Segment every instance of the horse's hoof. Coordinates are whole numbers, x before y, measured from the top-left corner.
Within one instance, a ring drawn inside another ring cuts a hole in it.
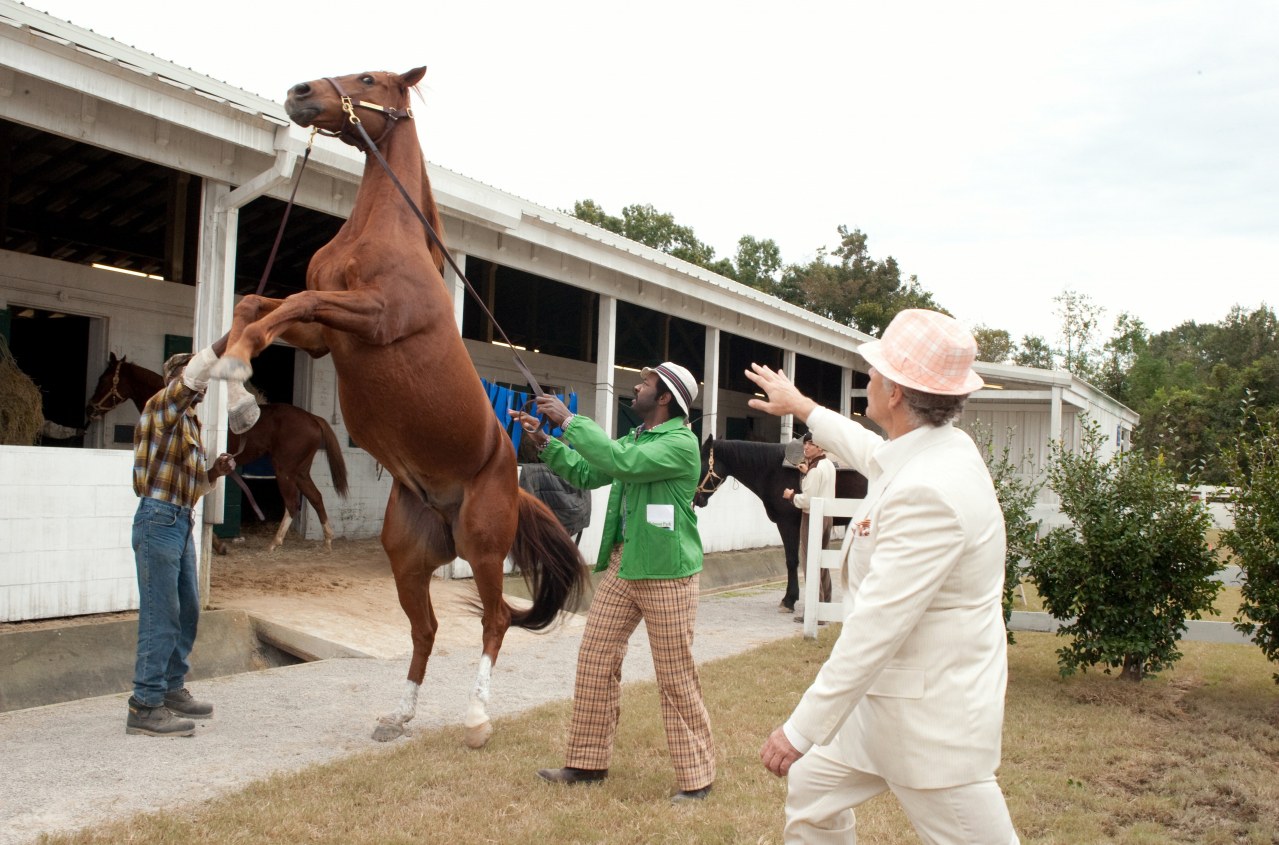
[[[372,735],[373,740],[380,742],[387,742],[404,735],[406,731],[403,723],[396,722],[380,719]]]
[[[225,355],[216,362],[209,373],[211,378],[231,381],[242,382],[252,376],[252,366],[246,361]]]
[[[493,732],[493,727],[491,721],[487,721],[479,725],[466,727],[464,738],[464,742],[469,748],[476,749],[483,747],[491,736]]]

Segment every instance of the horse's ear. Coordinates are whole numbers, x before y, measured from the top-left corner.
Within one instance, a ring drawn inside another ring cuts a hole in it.
[[[426,66],[421,66],[408,71],[401,75],[401,79],[407,87],[411,87],[417,85],[425,75],[426,70]]]
[[[113,364],[116,362],[117,358],[114,352],[109,352],[109,364]]]

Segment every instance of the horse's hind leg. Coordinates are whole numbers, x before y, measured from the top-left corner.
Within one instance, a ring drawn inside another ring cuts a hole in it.
[[[483,649],[475,683],[464,722],[466,730],[465,741],[472,748],[482,747],[491,735],[492,727],[487,710],[490,697],[491,673],[511,621],[511,613],[503,595],[504,563],[513,541],[518,519],[518,488],[515,482],[514,452],[498,447],[488,463],[468,486],[454,531],[458,554],[469,562],[482,606]]]
[[[329,521],[321,494],[309,475],[302,473],[295,478],[296,484],[301,493],[312,506],[320,520],[324,538],[324,546],[327,553],[332,551],[333,530]]]
[[[389,497],[382,533],[382,544],[390,560],[400,603],[411,625],[412,653],[405,689],[398,708],[391,714],[381,717],[373,734],[375,740],[388,741],[403,734],[407,723],[415,716],[418,695],[432,650],[438,622],[431,605],[429,590],[433,569],[455,558],[451,540],[442,516],[414,493],[407,490],[396,480]]]
[[[281,522],[274,537],[269,545],[268,552],[273,552],[283,544],[286,534],[297,514],[300,498],[297,483],[291,478],[284,475],[277,475],[277,483],[285,509]]]

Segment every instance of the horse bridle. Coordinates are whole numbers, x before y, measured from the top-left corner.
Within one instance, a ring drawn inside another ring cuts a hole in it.
[[[696,493],[708,496],[714,493],[723,482],[725,477],[716,473],[714,467],[715,463],[714,454],[714,448],[712,444],[708,452],[708,469],[696,488]],[[713,486],[707,485],[713,482]]]
[[[405,118],[413,119],[412,107],[390,108],[374,103],[365,102],[346,94],[335,78],[324,77],[341,99],[343,112],[347,115],[349,124],[357,129],[357,133],[351,133],[349,129],[332,132],[325,130],[316,130],[320,134],[345,140],[348,134],[356,135],[351,143],[365,153],[373,152],[398,124],[398,121]],[[383,131],[376,140],[371,140],[362,127],[362,122],[355,113],[355,108],[363,108],[378,112],[387,118]],[[372,151],[366,144],[371,145]]]
[[[129,399],[119,392],[120,377],[124,359],[118,359],[112,374],[112,381],[110,390],[102,399],[94,401],[90,406],[91,411],[96,413],[101,417]],[[114,398],[116,401],[110,405],[104,404]]]

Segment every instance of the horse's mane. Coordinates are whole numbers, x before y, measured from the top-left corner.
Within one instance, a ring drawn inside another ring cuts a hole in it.
[[[785,444],[739,440],[717,439],[712,442],[716,454],[729,462],[737,469],[744,471],[751,471],[762,474],[771,469],[782,466],[786,450]]]

